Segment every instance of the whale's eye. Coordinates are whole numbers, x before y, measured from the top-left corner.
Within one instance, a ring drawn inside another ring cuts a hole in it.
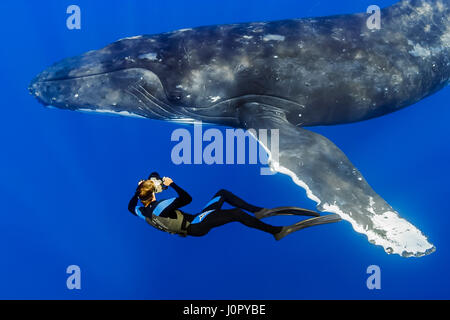
[[[180,89],[177,88],[170,91],[167,96],[170,101],[174,103],[181,103],[182,100],[184,95],[183,91]]]

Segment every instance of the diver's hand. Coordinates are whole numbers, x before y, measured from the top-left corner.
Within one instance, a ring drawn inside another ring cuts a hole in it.
[[[171,178],[165,177],[163,179],[163,184],[166,186],[170,186],[173,182],[173,180]]]

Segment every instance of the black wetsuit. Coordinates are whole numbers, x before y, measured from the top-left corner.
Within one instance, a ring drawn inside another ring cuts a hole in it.
[[[183,212],[178,209],[192,202],[192,197],[180,187],[173,182],[170,186],[178,193],[178,197],[154,202],[147,207],[142,206],[138,206],[138,193],[135,194],[129,203],[128,210],[133,214],[142,218],[151,218],[153,214],[166,218],[177,218],[176,210],[180,211],[184,217],[183,226],[186,226],[185,221],[190,222],[186,229],[187,235],[194,236],[205,236],[211,229],[233,222],[239,222],[249,227],[270,233],[275,234],[281,231],[281,227],[269,225],[246,213],[242,210],[246,210],[253,213],[263,209],[249,204],[237,196],[226,190],[221,190],[215,194],[213,198],[198,215],[193,215]],[[224,201],[236,208],[231,209],[222,209]]]

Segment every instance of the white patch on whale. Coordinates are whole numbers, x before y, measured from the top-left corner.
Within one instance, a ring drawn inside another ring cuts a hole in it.
[[[267,42],[268,41],[283,41],[285,40],[285,36],[281,35],[273,34],[268,34],[263,37],[263,40]]]
[[[137,57],[140,59],[144,59],[153,61],[157,60],[157,53],[152,52],[150,53],[143,54]]]
[[[213,102],[214,103],[221,99],[221,97],[219,96],[213,96],[215,97],[211,96],[209,97],[212,103]]]
[[[126,111],[118,111],[103,109],[78,109],[77,111],[84,113],[94,113],[105,114],[109,115],[126,117],[141,118],[145,119],[145,117]]]
[[[118,41],[127,40],[132,40],[139,39],[143,37],[142,35],[138,35],[140,36],[135,36],[123,38]]]
[[[416,11],[421,15],[429,15],[433,13],[433,7],[428,3],[423,1],[422,6],[418,7],[415,8],[415,12]]]
[[[417,43],[415,44],[411,41],[409,39],[408,44],[412,46],[413,46],[413,50],[410,50],[409,53],[414,56],[424,58],[422,59],[428,58],[435,54],[439,54],[441,52],[442,48],[430,47],[432,48],[426,48]]]
[[[181,124],[196,124],[197,122],[198,121],[191,118],[174,118],[176,119],[172,119],[166,120],[169,122]]]
[[[441,40],[442,46],[446,48],[450,48],[450,24],[446,29],[444,33],[442,34],[440,38]]]
[[[419,44],[415,44],[413,50],[409,51],[410,54],[416,57],[420,57],[425,58],[429,57],[431,55],[431,51],[423,47]]]
[[[232,83],[235,79],[235,75],[234,71],[229,66],[223,65],[214,65],[210,66],[205,66],[199,70],[193,70],[190,75],[183,84],[183,86],[186,90],[190,92],[194,91],[198,92],[206,90],[207,84],[213,82],[222,82],[226,81]]]

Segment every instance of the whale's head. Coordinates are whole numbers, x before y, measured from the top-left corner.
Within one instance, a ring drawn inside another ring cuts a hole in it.
[[[152,47],[157,45],[154,40],[143,37],[120,40],[100,50],[88,52],[82,55],[62,60],[40,73],[31,83],[29,87],[30,92],[44,105],[64,109],[79,111],[88,111],[104,113],[112,113],[129,116],[137,116],[149,118],[166,120],[173,116],[173,110],[161,80],[155,71],[162,68],[156,53],[152,54]]]

